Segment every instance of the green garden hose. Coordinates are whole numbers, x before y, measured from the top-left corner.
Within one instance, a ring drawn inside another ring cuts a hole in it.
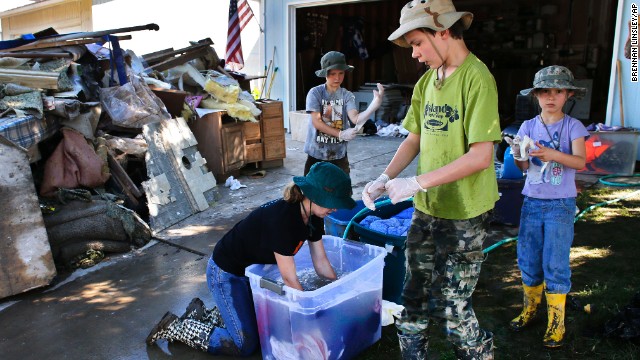
[[[577,215],[574,219],[574,223],[578,221],[581,218],[588,212],[596,208],[610,204],[635,196],[636,194],[640,194],[640,190],[637,190],[622,197],[611,200],[606,201],[592,205],[588,207]],[[636,186],[640,185],[640,184],[631,184],[607,181],[606,179],[623,177],[627,176],[615,175],[609,175],[603,177],[599,179],[600,182],[606,185],[619,187]],[[517,241],[518,237],[510,237],[502,240],[484,249],[483,248],[483,253],[487,253],[505,244],[513,241]],[[640,176],[640,174],[634,174],[633,177]]]
[[[365,207],[364,208],[357,212],[351,219],[347,225],[343,234],[343,239],[347,239],[348,234],[354,221],[352,220],[367,212],[373,212],[369,208]],[[386,206],[392,204],[391,199],[387,199],[379,201],[380,202],[375,202],[375,208],[377,209],[383,206]],[[413,197],[412,197],[405,200],[403,201],[413,201]]]
[[[640,194],[640,190],[637,190],[622,197],[595,204],[588,207],[577,215],[574,219],[574,224],[588,212],[596,208],[607,205],[635,196],[636,194]],[[639,186],[640,184],[632,184],[613,182],[606,180],[612,178],[626,177],[619,175],[608,175],[599,179],[600,182],[606,185],[619,187],[634,186]],[[505,238],[482,250],[485,254],[505,244],[515,241],[519,238],[515,237]],[[367,212],[371,212],[371,210],[366,207],[355,214],[347,225],[342,238],[346,239],[349,231],[353,223],[353,219]],[[390,199],[386,199],[375,203],[376,208],[392,204]],[[634,174],[632,177],[640,176],[640,174]],[[413,198],[411,198],[404,201],[413,201]]]
[[[640,177],[640,174],[635,174],[627,176],[628,175],[618,175],[612,174],[614,175],[609,175],[599,178],[599,182],[605,185],[619,187],[629,187],[640,186],[640,182],[634,183],[617,182],[613,181],[609,181],[608,179],[615,178],[625,178]]]

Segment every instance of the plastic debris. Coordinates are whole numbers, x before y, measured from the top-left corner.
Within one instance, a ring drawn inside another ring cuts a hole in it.
[[[241,188],[245,188],[247,187],[246,185],[242,185],[239,181],[232,176],[230,176],[225,182],[225,187],[230,187],[231,190],[237,190]]]
[[[381,323],[382,327],[383,326],[394,324],[395,318],[399,318],[401,313],[404,308],[404,306],[395,303],[387,300],[382,300]]]

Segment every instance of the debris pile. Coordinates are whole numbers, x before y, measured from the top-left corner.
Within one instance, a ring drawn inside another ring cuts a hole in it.
[[[197,143],[188,125],[199,118],[196,108],[220,110],[239,120],[255,122],[260,113],[251,94],[240,87],[241,74],[227,72],[210,39],[191,42],[189,46],[178,50],[166,49],[140,56],[120,46],[132,36],[117,34],[159,29],[156,23],[119,29],[58,35],[54,29],[43,30],[27,40],[0,41],[0,144],[0,154],[8,153],[7,146],[25,153],[22,167],[17,166],[20,156],[0,157],[3,168],[30,169],[39,205],[24,209],[4,209],[1,215],[10,219],[0,225],[1,232],[18,233],[27,212],[42,216],[56,268],[88,266],[100,260],[105,252],[120,252],[144,245],[152,235],[199,211],[203,211],[219,198],[214,177],[196,147]],[[11,192],[0,192],[0,200],[6,203],[15,201]],[[11,183],[11,176],[0,180]]]

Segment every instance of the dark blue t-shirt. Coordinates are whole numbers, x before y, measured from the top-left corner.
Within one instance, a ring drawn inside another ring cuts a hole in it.
[[[299,202],[289,203],[280,198],[265,204],[254,210],[245,218],[236,224],[216,245],[213,251],[212,257],[215,262],[222,270],[238,276],[244,276],[245,267],[255,264],[276,264],[274,252],[286,256],[292,256],[296,254],[305,240],[314,241],[320,240],[324,232],[324,223],[322,219],[312,215],[310,221],[314,230],[310,229],[303,221]]]

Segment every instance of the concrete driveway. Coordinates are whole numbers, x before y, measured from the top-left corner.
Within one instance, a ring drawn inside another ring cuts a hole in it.
[[[156,235],[165,241],[153,241],[143,248],[124,254],[113,255],[93,268],[77,271],[65,280],[59,277],[48,287],[0,300],[0,359],[8,359],[204,359],[210,356],[177,343],[146,346],[145,339],[150,330],[167,310],[180,315],[193,297],[201,297],[209,307],[213,305],[205,283],[205,268],[208,257],[218,239],[250,211],[264,202],[281,197],[282,190],[292,177],[302,175],[306,155],[303,151],[303,144],[286,136],[287,153],[283,167],[268,169],[266,176],[259,178],[239,177],[240,182],[248,187],[234,191],[219,184],[221,200],[206,211],[194,215]],[[349,144],[349,155],[354,198],[359,198],[365,184],[379,175],[392,158],[403,138],[371,136],[358,138]],[[415,162],[402,175],[409,176],[415,174]],[[259,351],[251,359],[261,359]]]

